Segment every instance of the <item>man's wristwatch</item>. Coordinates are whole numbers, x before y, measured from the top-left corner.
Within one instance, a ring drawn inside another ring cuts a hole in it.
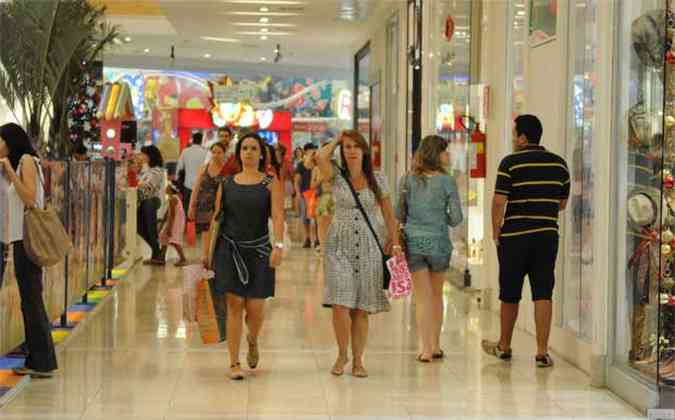
[[[285,247],[283,242],[277,242],[272,246],[276,249],[278,249],[283,250]]]

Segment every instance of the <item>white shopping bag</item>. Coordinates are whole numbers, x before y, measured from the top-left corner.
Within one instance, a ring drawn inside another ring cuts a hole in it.
[[[197,301],[197,287],[200,281],[206,279],[214,278],[214,272],[206,269],[202,264],[194,264],[183,267],[184,278],[183,291],[183,313],[184,319],[188,322],[196,322],[197,318],[196,314],[197,310],[196,299]]]

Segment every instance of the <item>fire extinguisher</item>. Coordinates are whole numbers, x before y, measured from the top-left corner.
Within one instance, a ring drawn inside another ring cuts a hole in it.
[[[471,137],[471,147],[473,158],[470,173],[471,178],[486,178],[486,135],[481,131],[478,123],[477,122]]]

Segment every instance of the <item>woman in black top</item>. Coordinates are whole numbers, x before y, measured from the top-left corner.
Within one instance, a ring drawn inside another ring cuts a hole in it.
[[[234,176],[227,177],[219,188],[216,200],[216,209],[221,209],[221,227],[219,237],[210,239],[217,241],[213,267],[216,274],[214,286],[217,299],[225,293],[227,302],[227,338],[230,357],[230,379],[239,380],[244,378],[239,361],[239,353],[244,309],[246,314],[248,350],[247,363],[252,370],[257,367],[259,358],[257,340],[264,318],[264,299],[274,296],[275,282],[275,269],[281,262],[283,246],[283,228],[284,218],[282,186],[276,174],[267,174],[265,170],[267,149],[262,139],[255,134],[246,134],[236,146],[236,156],[242,170]],[[272,216],[275,244],[271,245],[267,221]]]

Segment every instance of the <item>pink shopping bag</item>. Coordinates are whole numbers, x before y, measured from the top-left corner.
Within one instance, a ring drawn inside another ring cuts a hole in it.
[[[386,263],[391,275],[390,285],[389,286],[389,298],[396,299],[408,296],[411,292],[412,286],[412,280],[408,265],[405,256],[401,255],[390,258]]]

